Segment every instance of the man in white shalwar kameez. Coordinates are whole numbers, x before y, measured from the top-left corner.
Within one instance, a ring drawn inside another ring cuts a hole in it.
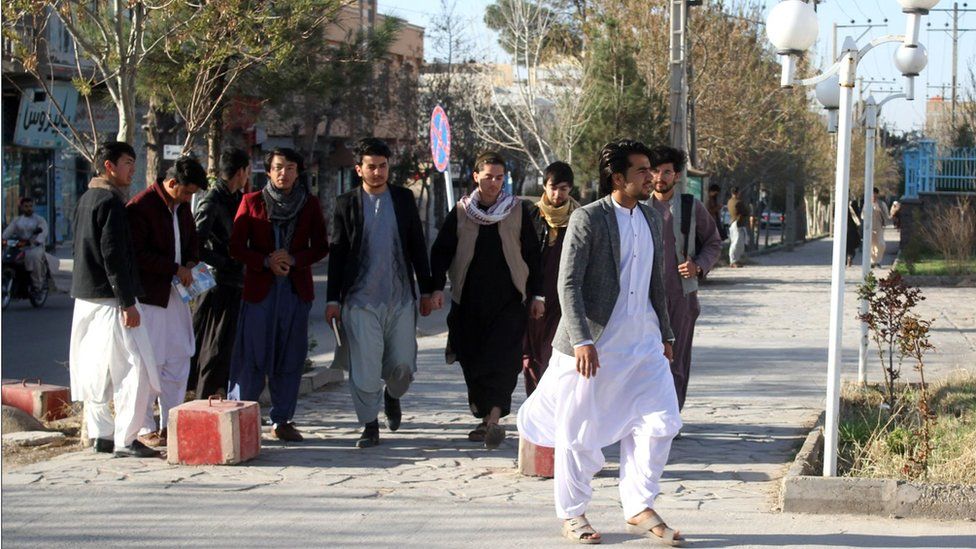
[[[588,544],[599,543],[600,537],[584,516],[592,494],[590,480],[605,465],[601,448],[620,441],[620,495],[628,530],[675,546],[683,539],[652,510],[672,439],[682,426],[670,366],[672,336],[665,299],[661,216],[639,201],[648,200],[653,186],[649,150],[641,143],[627,140],[606,145],[600,156],[601,191],[606,197],[574,212],[570,220],[562,254],[558,288],[563,316],[553,342],[553,357],[536,391],[525,402],[517,415],[520,434],[535,445],[555,447],[554,492],[557,516],[564,519],[563,536]]]
[[[190,309],[178,293],[174,280],[187,287],[192,281],[192,269],[199,260],[198,236],[189,203],[196,192],[207,188],[206,170],[195,159],[185,156],[178,159],[167,172],[165,178],[136,195],[126,207],[128,214],[140,277],[145,293],[139,299],[144,315],[144,320],[155,355],[161,382],[159,397],[160,424],[157,432],[152,403],[147,406],[144,425],[140,432],[140,441],[149,446],[166,445],[169,411],[184,402],[191,359],[196,348]]]
[[[84,419],[94,450],[122,457],[158,457],[159,453],[136,440],[150,398],[160,385],[152,350],[145,327],[141,322],[141,308],[135,299],[142,293],[124,204],[125,194],[135,171],[135,152],[131,146],[122,142],[101,143],[96,153],[96,165],[99,175],[90,182],[88,190],[78,199],[74,221],[74,264],[71,295],[75,298],[69,356],[72,399],[84,402]]]

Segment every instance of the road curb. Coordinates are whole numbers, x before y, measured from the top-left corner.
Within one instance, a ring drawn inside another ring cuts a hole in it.
[[[781,482],[781,508],[783,512],[821,514],[855,514],[891,517],[920,517],[957,520],[976,520],[976,486],[914,483],[902,480],[843,477],[826,477],[816,476],[822,466],[823,432],[824,415],[822,412],[813,430],[809,433],[796,458]]]

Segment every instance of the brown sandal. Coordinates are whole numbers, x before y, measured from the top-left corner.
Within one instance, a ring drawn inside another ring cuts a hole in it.
[[[635,525],[628,522],[627,527],[628,532],[649,538],[661,544],[674,547],[680,547],[685,543],[685,538],[681,537],[675,537],[680,533],[669,527],[657,513],[651,510],[651,516],[643,520]],[[664,530],[663,535],[659,535],[652,530],[659,526],[663,526]]]
[[[565,520],[562,527],[562,536],[581,544],[600,544],[603,540],[584,516],[574,518]]]
[[[468,440],[474,442],[484,442],[487,432],[487,423],[482,423],[473,430],[468,433]]]

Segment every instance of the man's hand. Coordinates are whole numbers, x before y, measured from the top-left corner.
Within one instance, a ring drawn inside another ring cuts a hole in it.
[[[430,303],[432,311],[435,310],[440,310],[444,305],[444,295],[442,291],[436,291],[431,294]]]
[[[684,278],[693,278],[698,276],[698,266],[693,259],[688,259],[687,261],[679,265],[678,268],[679,274]]]
[[[292,259],[287,250],[279,249],[271,253],[268,258],[269,269],[277,276],[287,276],[290,271]]]
[[[590,344],[577,347],[574,350],[576,361],[576,370],[585,378],[594,377],[599,366],[599,362],[595,345]]]
[[[184,287],[189,287],[192,283],[193,277],[192,270],[184,266],[180,266],[177,271],[176,276]]]
[[[537,299],[532,299],[529,309],[529,314],[530,318],[538,320],[544,316],[545,310],[545,303]]]
[[[670,361],[668,362],[673,362],[674,358],[673,357],[673,347],[672,343],[668,342],[664,342],[663,347],[664,345],[664,356]]]
[[[327,324],[331,327],[333,320],[340,321],[340,309],[339,305],[335,304],[329,304],[326,306],[325,317]]]
[[[422,296],[420,299],[420,303],[419,307],[420,315],[425,317],[430,315],[432,311],[431,301],[431,297],[426,297]]]
[[[123,325],[127,328],[134,328],[139,326],[141,321],[140,314],[135,305],[124,308],[122,312],[123,316]]]

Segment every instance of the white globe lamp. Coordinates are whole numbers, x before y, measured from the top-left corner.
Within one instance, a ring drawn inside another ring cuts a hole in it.
[[[914,100],[914,80],[927,65],[927,53],[925,48],[920,44],[913,46],[909,46],[902,44],[896,51],[894,55],[894,62],[897,69],[906,77],[905,90],[905,95],[907,100]]]
[[[766,25],[767,35],[770,41],[777,49],[777,53],[783,57],[781,87],[791,87],[793,83],[797,57],[807,50],[815,43],[819,29],[816,13],[812,6],[800,0],[785,0],[774,6],[768,15]]]

